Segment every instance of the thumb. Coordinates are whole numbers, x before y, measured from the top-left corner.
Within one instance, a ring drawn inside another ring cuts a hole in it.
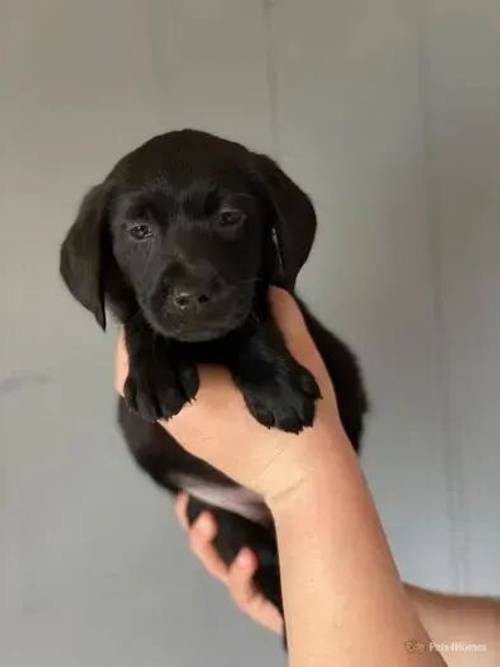
[[[269,291],[269,297],[272,313],[284,337],[288,349],[296,360],[308,368],[314,375],[323,374],[324,370],[323,362],[309,332],[299,305],[292,295],[282,288],[271,287]]]

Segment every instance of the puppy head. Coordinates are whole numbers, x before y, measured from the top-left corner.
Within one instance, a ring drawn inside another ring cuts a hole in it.
[[[250,152],[242,146],[201,132],[185,130],[155,137],[121,159],[102,184],[93,188],[83,200],[77,219],[67,235],[61,250],[61,273],[72,294],[93,313],[101,326],[105,325],[104,299],[108,293],[107,270],[110,264],[116,265],[139,307],[152,326],[163,335],[183,341],[201,341],[220,337],[241,325],[250,313],[258,286],[272,283],[291,289],[312,245],[315,228],[315,214],[309,199],[270,158]]]

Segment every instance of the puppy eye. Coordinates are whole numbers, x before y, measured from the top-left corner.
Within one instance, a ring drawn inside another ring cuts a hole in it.
[[[218,220],[219,225],[223,227],[228,227],[233,226],[243,221],[245,216],[243,212],[239,210],[232,209],[230,210],[224,210],[220,212]]]
[[[143,223],[137,224],[129,228],[128,232],[134,239],[139,240],[144,240],[152,235],[152,230],[151,226]]]

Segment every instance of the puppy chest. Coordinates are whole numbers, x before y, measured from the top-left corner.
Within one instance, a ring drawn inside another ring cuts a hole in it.
[[[271,521],[271,515],[261,496],[241,486],[222,486],[204,482],[194,477],[183,474],[174,474],[173,478],[176,484],[192,496],[208,504],[230,511],[256,523],[268,526]]]

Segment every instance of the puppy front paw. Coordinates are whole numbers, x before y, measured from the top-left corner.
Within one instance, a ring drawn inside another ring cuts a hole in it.
[[[174,361],[162,353],[131,360],[129,373],[124,388],[124,397],[128,407],[139,414],[143,419],[153,422],[161,418],[168,419],[179,412],[185,403],[193,399],[197,392],[199,384],[198,374],[195,366],[183,360]]]
[[[316,381],[310,372],[296,362],[292,361],[284,368],[280,368],[273,379],[257,386],[242,387],[245,400],[250,411],[258,421],[269,428],[275,427],[288,432],[298,433],[304,428],[313,424],[315,412],[315,402],[321,395]]]

